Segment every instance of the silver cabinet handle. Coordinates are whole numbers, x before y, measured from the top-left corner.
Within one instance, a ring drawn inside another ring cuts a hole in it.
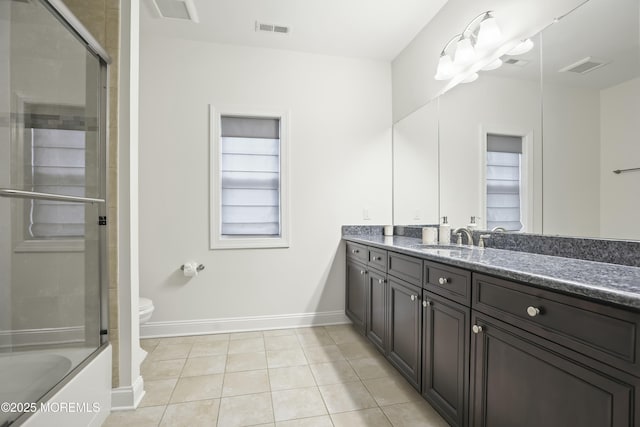
[[[477,334],[483,331],[483,330],[482,326],[477,325],[473,325],[472,329],[475,334]]]
[[[439,284],[443,285],[451,282],[450,281],[449,279],[444,277],[440,277],[438,281],[439,281]]]
[[[415,295],[411,295],[411,301],[415,301],[417,298],[417,296]]]
[[[535,317],[540,314],[540,309],[536,307],[530,306],[527,309],[527,314],[531,317]]]
[[[385,283],[385,280],[381,279],[378,279],[378,283],[381,284]]]
[[[422,304],[424,308],[425,307],[433,305],[432,304],[432,302],[427,300],[424,300]]]
[[[360,269],[360,273],[361,275],[365,274],[365,271],[361,270]]]
[[[359,250],[354,249],[353,248],[351,252],[355,254],[360,252],[359,251]]]

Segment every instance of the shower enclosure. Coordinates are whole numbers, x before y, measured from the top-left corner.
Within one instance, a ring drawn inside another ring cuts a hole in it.
[[[17,0],[0,0],[0,402],[10,403],[0,413],[0,427],[25,419],[25,404],[38,402],[67,381],[107,343],[106,326],[106,267],[105,262],[106,216],[106,86],[108,57],[88,33],[82,29],[59,1]]]

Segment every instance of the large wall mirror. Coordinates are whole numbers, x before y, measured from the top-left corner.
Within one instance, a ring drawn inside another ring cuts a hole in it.
[[[457,86],[394,125],[394,223],[399,224],[438,223],[438,217],[446,215],[454,227],[465,226],[473,215],[479,218],[479,226],[485,230],[499,226],[511,231],[585,237],[640,239],[640,223],[636,218],[640,208],[640,169],[640,140],[640,0],[590,0],[533,38],[535,48],[523,55],[502,58],[505,63],[500,69],[482,73],[477,81]]]

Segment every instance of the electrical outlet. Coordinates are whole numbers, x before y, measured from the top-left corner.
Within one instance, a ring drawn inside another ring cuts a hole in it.
[[[371,219],[369,213],[369,209],[367,208],[363,208],[363,220],[369,220]]]

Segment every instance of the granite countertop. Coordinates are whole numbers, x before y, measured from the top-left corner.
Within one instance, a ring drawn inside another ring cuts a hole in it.
[[[343,240],[355,242],[447,264],[522,282],[541,287],[565,292],[640,310],[640,267],[634,267],[568,258],[497,249],[472,247],[466,250],[455,249],[455,245],[450,249],[426,249],[415,246],[422,244],[421,239],[401,236],[386,237],[381,235],[343,235]]]

